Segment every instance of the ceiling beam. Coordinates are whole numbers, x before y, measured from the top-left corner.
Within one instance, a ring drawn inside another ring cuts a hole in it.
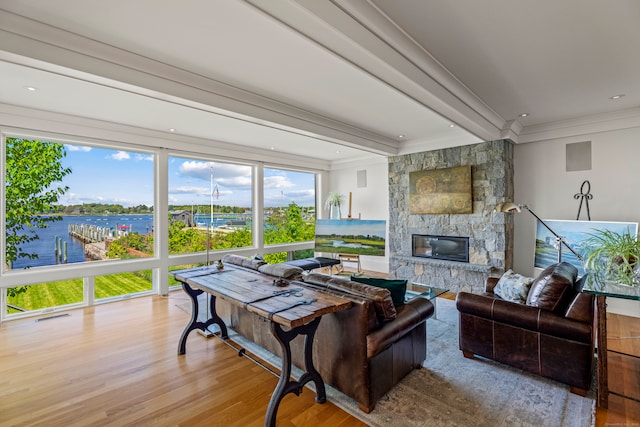
[[[412,99],[460,126],[483,140],[499,139],[506,121],[492,110],[432,57],[429,53],[411,39],[367,0],[336,0],[319,2],[315,0],[298,0],[286,2],[275,2],[268,0],[245,0],[275,19],[279,20],[306,37]]]

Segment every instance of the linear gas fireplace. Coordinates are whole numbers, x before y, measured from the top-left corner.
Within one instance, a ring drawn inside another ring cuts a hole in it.
[[[412,255],[416,257],[431,258],[469,263],[469,237],[462,237],[414,234],[412,237]]]

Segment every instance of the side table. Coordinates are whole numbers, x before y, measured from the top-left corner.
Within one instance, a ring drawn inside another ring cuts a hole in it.
[[[434,313],[433,317],[437,319],[437,309],[436,298],[444,293],[448,292],[448,289],[440,288],[424,284],[413,282],[407,282],[407,289],[405,295],[405,302],[411,299],[419,297],[428,299],[433,303],[434,309]]]
[[[606,303],[606,298],[611,297],[635,300],[640,300],[640,287],[636,286],[635,287],[622,285],[611,283],[603,284],[596,281],[590,276],[583,287],[582,292],[593,294],[596,298],[597,342],[597,406],[601,408],[608,408],[608,400],[609,394],[614,394],[621,397],[637,401],[637,399],[609,389],[608,378],[608,361]],[[637,357],[632,354],[627,356]]]

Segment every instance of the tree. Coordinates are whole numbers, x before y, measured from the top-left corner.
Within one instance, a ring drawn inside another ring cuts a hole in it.
[[[21,249],[21,245],[38,239],[37,229],[47,228],[48,223],[61,220],[61,216],[42,215],[51,211],[61,196],[68,192],[68,187],[59,185],[63,178],[71,173],[71,169],[63,166],[61,160],[67,155],[63,144],[18,138],[6,138],[6,205],[5,209],[6,221],[6,260],[10,264],[20,258],[38,259],[38,253],[28,253]],[[9,296],[26,291],[26,287],[8,288]]]

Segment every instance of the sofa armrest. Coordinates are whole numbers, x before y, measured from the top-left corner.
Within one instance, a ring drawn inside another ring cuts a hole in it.
[[[367,358],[371,359],[410,331],[433,315],[435,308],[432,302],[424,298],[413,298],[404,305],[397,307],[397,317],[392,321],[384,323],[379,329],[371,332],[367,335]]]
[[[485,288],[485,292],[489,293],[493,293],[494,289],[498,282],[500,278],[498,277],[489,277],[486,279]]]

